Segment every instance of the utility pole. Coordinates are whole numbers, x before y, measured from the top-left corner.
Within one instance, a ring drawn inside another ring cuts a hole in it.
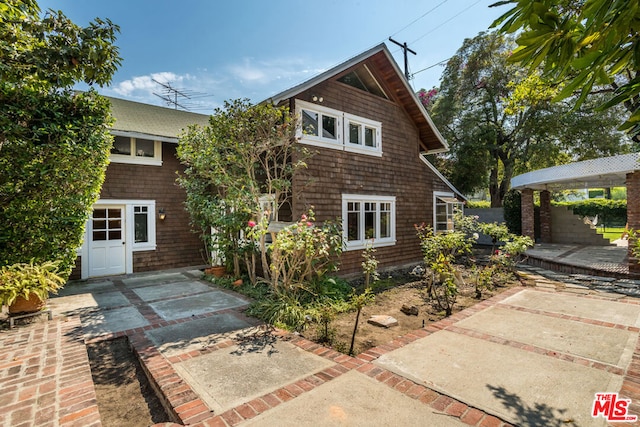
[[[404,57],[404,64],[405,76],[408,82],[410,78],[408,67],[408,59],[407,52],[411,52],[412,54],[417,55],[417,53],[408,47],[407,43],[405,42],[401,44],[390,37],[389,36],[389,40],[403,49]]]

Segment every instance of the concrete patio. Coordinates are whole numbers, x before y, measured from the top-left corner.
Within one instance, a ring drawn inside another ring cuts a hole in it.
[[[0,425],[67,426],[101,426],[84,344],[126,335],[175,423],[202,426],[264,425],[441,426],[463,425],[490,426],[494,425],[607,426],[603,417],[591,418],[591,409],[596,392],[617,392],[632,401],[631,414],[640,414],[640,350],[637,343],[640,330],[640,301],[634,297],[640,284],[611,280],[598,281],[594,276],[565,275],[527,266],[523,272],[536,283],[536,287],[515,288],[443,320],[352,358],[297,336],[270,330],[242,313],[249,302],[241,296],[200,280],[200,271],[172,271],[69,284],[51,303],[55,320],[0,331]]]

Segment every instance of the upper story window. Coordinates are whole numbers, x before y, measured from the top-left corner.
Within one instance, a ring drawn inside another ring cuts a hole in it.
[[[160,166],[162,163],[162,142],[139,138],[135,138],[127,136],[115,135],[110,158],[111,162],[118,163],[125,163],[149,165],[155,165]]]
[[[378,156],[382,156],[381,131],[381,123],[364,118],[303,101],[296,100],[296,107],[300,115],[301,125],[299,134],[301,142],[306,144]]]

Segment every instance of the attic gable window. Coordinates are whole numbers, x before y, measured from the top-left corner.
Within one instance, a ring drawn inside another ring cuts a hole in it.
[[[300,143],[377,156],[382,156],[381,131],[382,123],[300,100],[296,100],[296,109],[300,117],[301,124],[299,130]]]
[[[388,99],[384,91],[369,69],[366,65],[365,64],[337,79],[340,82],[385,99]]]
[[[162,143],[159,141],[155,141],[148,139],[136,138],[120,135],[115,135],[111,150],[110,161],[114,163],[123,163],[149,165],[162,166]]]

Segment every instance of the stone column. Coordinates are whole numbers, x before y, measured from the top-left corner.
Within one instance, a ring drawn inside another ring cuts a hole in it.
[[[544,190],[540,192],[540,221],[541,243],[552,243],[552,235],[551,212],[551,196],[549,190]]]
[[[627,174],[626,178],[627,196],[627,224],[629,228],[640,232],[640,171],[635,171],[637,172]],[[634,257],[629,249],[629,269],[631,273],[640,274],[640,264],[638,264],[639,259]],[[635,242],[630,239],[629,242],[629,247],[630,249]]]
[[[530,237],[535,240],[534,225],[534,217],[535,215],[534,210],[533,189],[522,189],[521,192],[521,211],[522,231],[522,235]]]

